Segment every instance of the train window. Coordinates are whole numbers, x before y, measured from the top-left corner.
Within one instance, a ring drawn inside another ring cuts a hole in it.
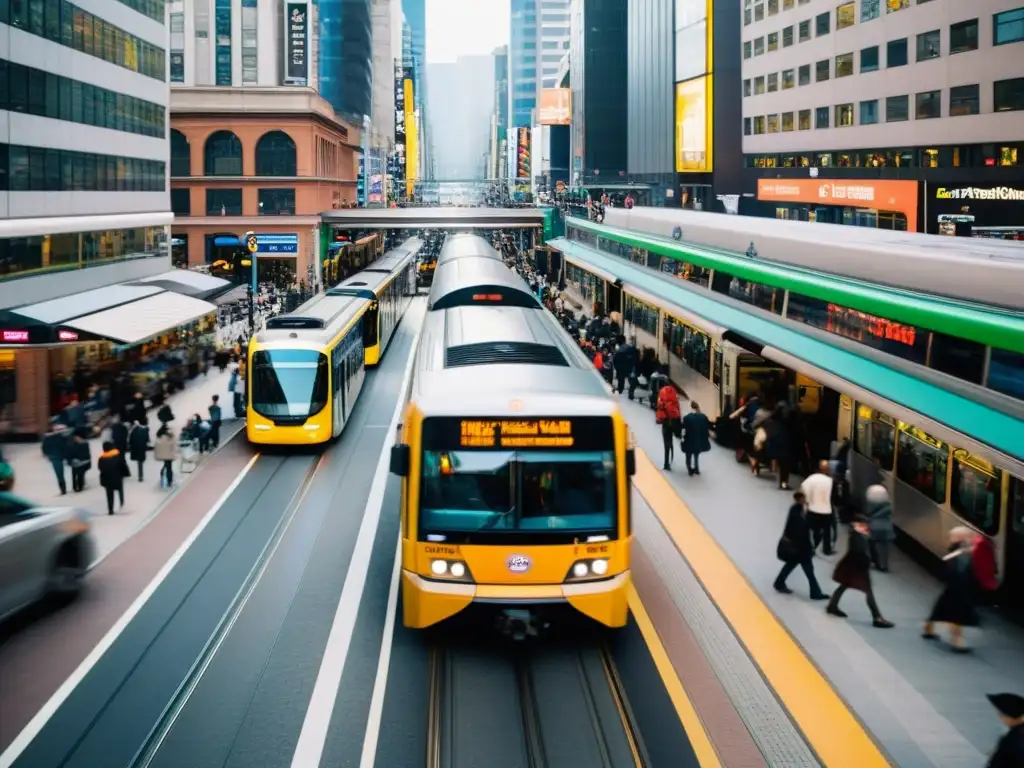
[[[1010,496],[1010,503],[1011,513],[1010,518],[1012,531],[1019,535],[1024,535],[1024,480],[1017,478],[1013,478],[1011,483]]]
[[[294,417],[308,417],[316,414],[325,407],[328,397],[328,361],[326,355],[310,350],[285,350],[257,350],[253,355],[252,407],[255,412],[267,418]]]
[[[987,386],[991,389],[1016,398],[1024,400],[1024,354],[1000,349],[992,348],[989,367]]]
[[[975,384],[981,384],[984,368],[985,346],[979,343],[946,335],[938,332],[933,332],[929,367],[936,370]]]
[[[644,331],[653,337],[657,337],[659,310],[645,303],[630,296],[626,296],[625,315],[624,319],[635,326],[639,330]]]
[[[890,417],[865,405],[859,405],[857,411],[854,448],[860,454],[873,460],[878,467],[886,471],[892,471],[895,452],[896,434],[896,425]]]
[[[1002,496],[1002,472],[983,459],[968,454],[959,456],[960,452],[954,450],[954,463],[951,483],[950,504],[953,509],[970,524],[987,535],[994,536],[999,533]]]
[[[946,478],[948,463],[948,446],[924,432],[900,421],[899,428],[899,443],[896,472],[899,479],[913,487],[936,503],[944,503],[946,499]]]
[[[713,379],[713,384],[718,387],[720,387],[722,378],[723,354],[722,347],[716,344],[714,347],[714,362],[712,367]]]
[[[749,281],[731,275],[720,270],[716,270],[711,288],[714,292],[725,295],[747,304],[781,315],[785,290],[780,288],[776,289],[770,286]]]
[[[422,464],[421,507],[420,524],[423,532],[463,532],[512,528],[514,520],[514,498],[511,481],[513,469],[514,451],[460,451],[446,452],[424,450]]]

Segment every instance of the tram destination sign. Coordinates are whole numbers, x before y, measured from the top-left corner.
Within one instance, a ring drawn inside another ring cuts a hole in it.
[[[541,418],[429,418],[424,421],[423,434],[424,448],[436,450],[467,449],[564,449],[608,451],[614,449],[614,436],[611,419],[606,417],[545,417]]]

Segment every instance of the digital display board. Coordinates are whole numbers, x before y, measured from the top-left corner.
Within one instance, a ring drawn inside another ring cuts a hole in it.
[[[713,170],[712,83],[712,74],[676,84],[675,124],[676,128],[676,171],[681,172],[709,172]]]
[[[490,449],[521,450],[538,449],[569,449],[589,451],[609,451],[614,449],[614,434],[611,417],[585,417],[569,418],[556,417],[520,417],[426,418],[423,425],[423,448],[427,450]]]

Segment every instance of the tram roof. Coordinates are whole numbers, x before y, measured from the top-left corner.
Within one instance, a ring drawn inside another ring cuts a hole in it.
[[[259,345],[273,345],[279,342],[286,342],[290,345],[316,347],[326,345],[366,307],[367,299],[350,295],[335,295],[325,293],[317,296],[301,305],[292,312],[272,318],[268,322],[268,328],[256,335],[255,340]]]
[[[956,433],[960,446],[1024,475],[1024,446],[1018,437],[1024,433],[1024,412],[1019,403],[997,393],[985,393],[984,402],[963,383],[932,371],[928,381],[904,369],[910,366],[895,359],[890,363],[867,349],[853,351],[854,343],[810,327],[798,329],[793,322],[686,283],[560,237],[550,243],[564,254],[567,260],[588,269],[600,270],[620,280],[627,294],[635,286],[660,301],[683,305],[695,316],[707,320],[707,326],[724,328],[762,345],[761,356],[802,372],[821,383],[852,394],[855,398],[937,434]]]
[[[545,214],[543,210],[535,208],[498,208],[476,207],[439,206],[434,207],[380,208],[364,208],[333,210],[321,214],[321,222],[338,229],[382,229],[461,228],[465,229],[478,228],[506,229],[515,228],[543,228]]]
[[[541,308],[540,302],[521,277],[506,267],[502,261],[486,257],[468,257],[455,259],[436,267],[428,299],[428,310],[443,309],[480,302]]]
[[[327,295],[352,295],[352,291],[364,290],[376,293],[413,260],[423,245],[422,241],[417,238],[409,238],[405,242],[359,272],[350,276],[343,281],[327,291]]]
[[[903,289],[746,256],[739,253],[708,249],[641,232],[593,223],[582,219],[566,219],[566,226],[587,231],[600,238],[626,246],[641,248],[659,255],[710,269],[720,270],[741,279],[783,289],[818,300],[839,305],[891,320],[1016,352],[1024,352],[1024,311],[922,293],[919,289]],[[1003,277],[1009,290],[1018,294],[1017,303],[1024,307],[1024,257],[1020,262],[1007,264]],[[831,227],[832,242],[817,249],[837,248],[851,230],[854,236],[861,228],[844,226],[800,224],[820,237],[821,228]],[[945,266],[961,284],[970,282],[976,270],[962,264],[958,267]],[[738,222],[737,226],[746,226],[745,217],[708,214],[722,217],[723,225]],[[901,254],[895,251],[885,255],[886,264],[899,265]],[[916,235],[934,241],[953,240],[936,236]],[[1002,282],[991,275],[988,281]]]
[[[470,257],[486,258],[502,262],[502,256],[487,240],[479,235],[468,233],[454,233],[446,237],[438,255],[437,262],[438,267],[455,260]]]

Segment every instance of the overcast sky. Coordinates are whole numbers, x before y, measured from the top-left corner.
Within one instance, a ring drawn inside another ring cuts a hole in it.
[[[426,58],[428,62],[450,62],[461,56],[491,53],[497,47],[508,43],[510,20],[509,0],[426,0]]]

